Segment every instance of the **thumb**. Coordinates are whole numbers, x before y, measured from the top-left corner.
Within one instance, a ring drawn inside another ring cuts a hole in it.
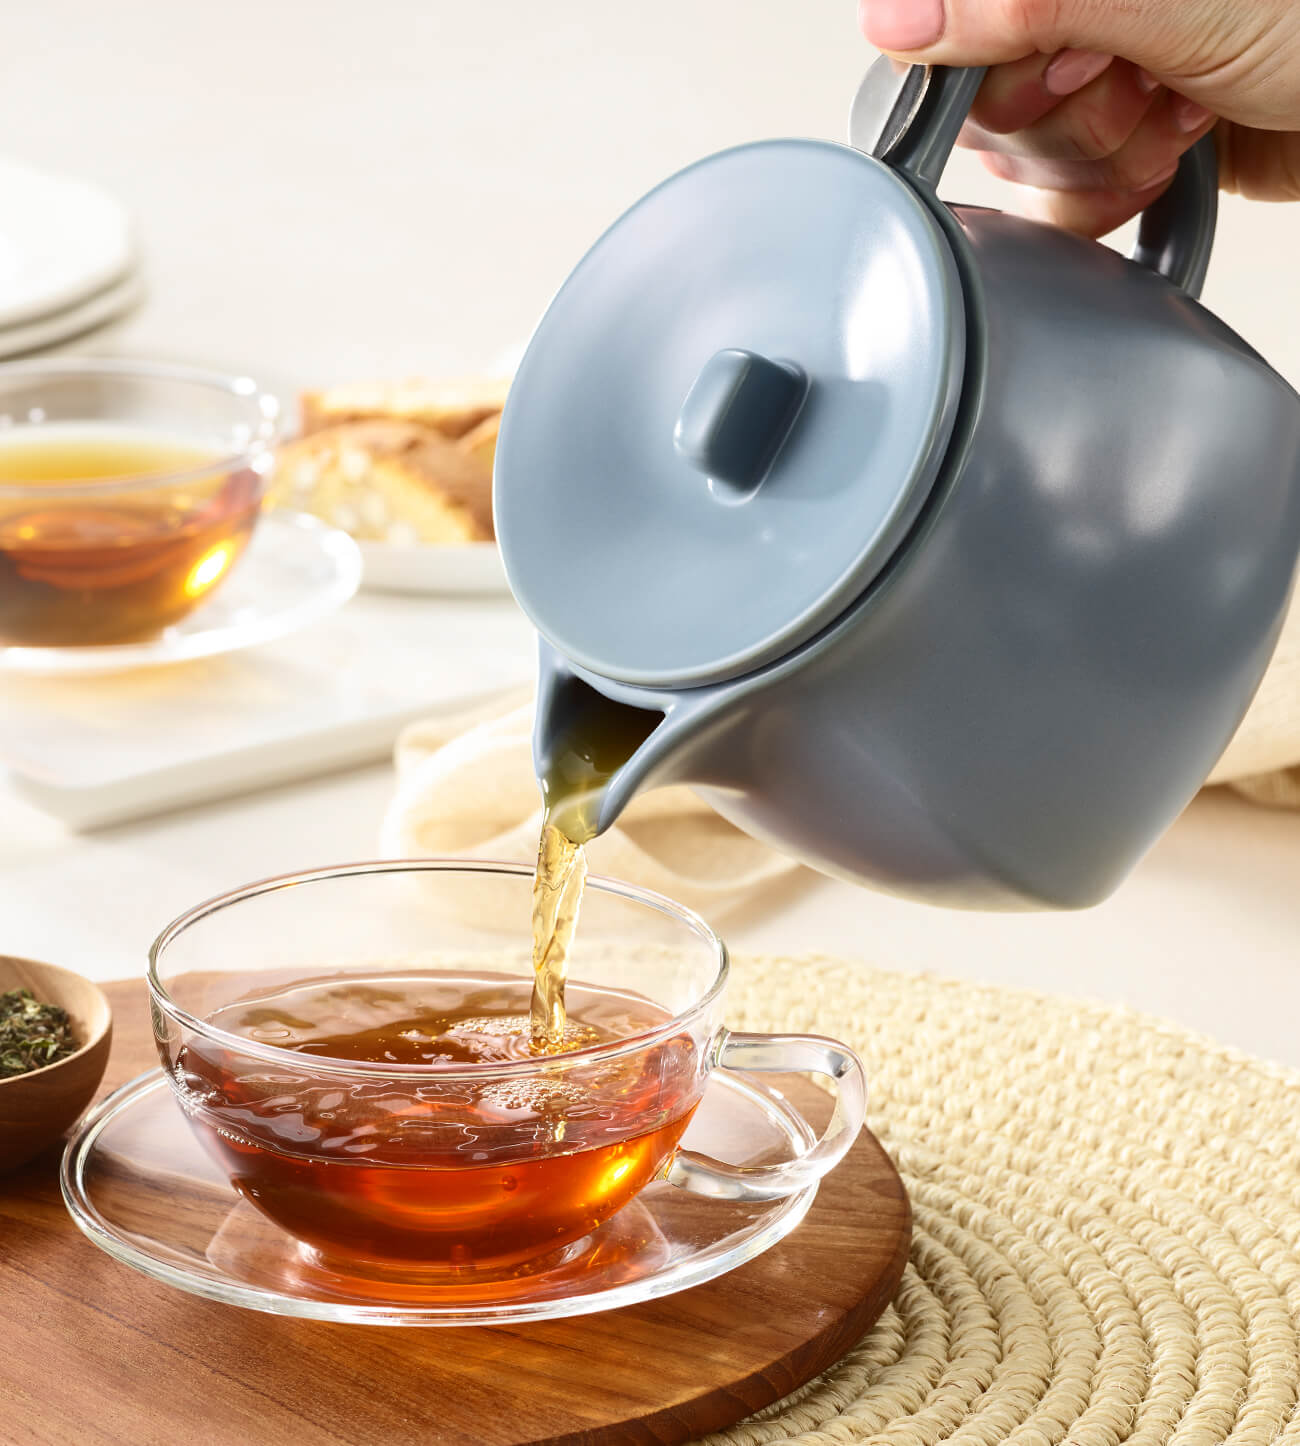
[[[908,60],[951,65],[991,65],[1069,49],[1117,55],[1144,68],[1174,88],[1231,119],[1274,129],[1300,125],[1300,7],[1291,0],[1104,0],[859,0],[860,21],[868,39],[880,49]]]

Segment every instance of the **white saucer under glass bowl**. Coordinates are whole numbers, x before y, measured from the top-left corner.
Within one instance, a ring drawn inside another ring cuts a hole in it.
[[[81,676],[180,663],[250,647],[293,633],[337,610],[355,594],[360,582],[362,566],[357,544],[346,534],[304,514],[275,511],[263,515],[244,553],[218,591],[194,611],[148,640],[122,644],[44,647],[0,646],[0,673],[58,676]]]

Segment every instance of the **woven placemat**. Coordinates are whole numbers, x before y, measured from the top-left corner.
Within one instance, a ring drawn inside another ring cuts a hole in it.
[[[895,1303],[861,1344],[823,1377],[744,1424],[707,1438],[709,1446],[922,1446],[936,1442],[1103,1445],[1300,1442],[1300,1074],[1263,1063],[1167,1024],[1115,1008],[819,960],[739,960],[727,1012],[735,1028],[805,1029],[838,1035],[864,1054],[873,1091],[870,1124],[899,1165],[916,1212],[911,1262]]]

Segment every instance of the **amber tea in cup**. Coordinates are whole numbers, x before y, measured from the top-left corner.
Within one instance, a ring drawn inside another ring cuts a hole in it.
[[[668,1161],[703,1091],[697,1049],[686,1032],[594,1069],[570,1068],[521,1077],[497,1075],[490,1066],[531,1059],[527,981],[429,974],[307,983],[231,1005],[209,1017],[211,1025],[294,1052],[300,1061],[269,1071],[237,1050],[197,1040],[181,1049],[175,1069],[197,1135],[240,1191],[289,1232],[328,1255],[347,1254],[375,1261],[498,1270],[577,1241],[630,1201]],[[565,1048],[605,1044],[660,1028],[672,1018],[646,1000],[609,990],[575,990]],[[382,1084],[312,1070],[319,1058],[405,1066],[486,1066],[480,1077],[441,1081],[399,1076]]]
[[[349,865],[257,883],[199,906],[171,924],[152,947],[149,983],[157,1048],[174,1095],[196,1136],[242,1198],[298,1241],[314,1263],[351,1277],[524,1282],[560,1261],[580,1272],[602,1224],[646,1189],[682,1189],[731,1201],[774,1199],[804,1190],[843,1157],[862,1123],[865,1095],[860,1063],[846,1047],[813,1037],[731,1034],[721,1023],[728,962],[721,941],[695,915],[655,895],[599,877],[588,882],[581,930],[572,945],[563,1038],[535,1044],[531,1026],[532,952],[527,930],[534,872],[524,865],[422,859]],[[838,1104],[821,1137],[809,1125],[806,1150],[792,1159],[731,1165],[688,1149],[682,1140],[715,1068],[815,1072],[831,1079]]]
[[[0,366],[0,645],[53,646],[132,642],[150,636],[185,616],[222,583],[244,549],[257,519],[277,410],[274,402],[246,379],[227,379],[184,370],[114,362],[48,362]]]

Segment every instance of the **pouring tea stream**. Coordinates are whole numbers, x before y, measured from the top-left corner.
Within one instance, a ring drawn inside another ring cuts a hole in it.
[[[853,110],[853,145],[787,139],[745,145],[695,163],[641,199],[599,239],[552,301],[522,360],[503,419],[494,480],[497,529],[513,592],[541,633],[535,764],[550,788],[617,733],[626,744],[586,806],[589,832],[602,832],[640,789],[689,782],[738,827],[824,871],[931,903],[997,909],[1086,907],[1110,894],[1197,791],[1240,722],[1263,675],[1284,616],[1300,547],[1300,398],[1248,344],[1199,303],[1217,219],[1217,167],[1211,139],[1189,152],[1170,191],[1145,214],[1135,257],[998,211],[943,204],[935,189],[982,73],[921,67],[900,76],[884,61],[869,74]]]

